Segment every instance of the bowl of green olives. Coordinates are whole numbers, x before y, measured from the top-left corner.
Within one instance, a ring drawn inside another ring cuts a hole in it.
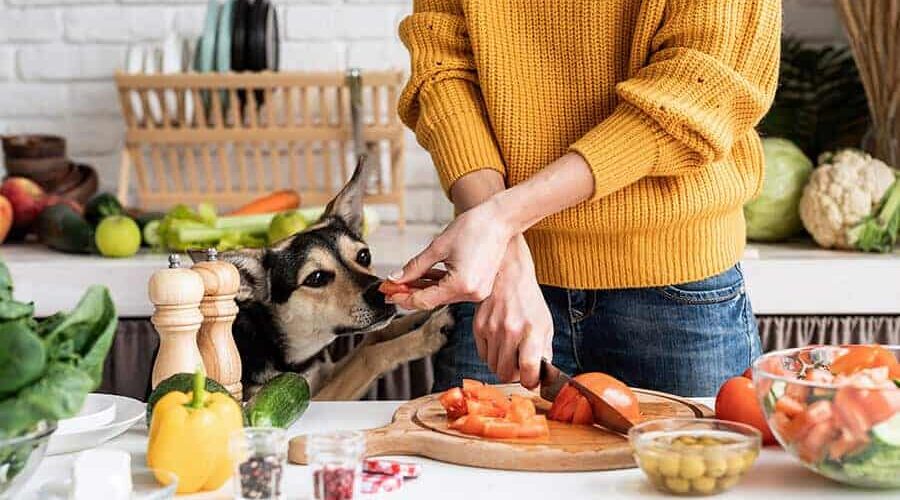
[[[738,483],[755,462],[761,448],[761,434],[756,428],[737,423],[711,419],[696,419],[674,418],[649,421],[635,426],[629,432],[629,438],[637,464],[656,488],[667,493],[689,496],[700,496],[716,494],[729,489]]]

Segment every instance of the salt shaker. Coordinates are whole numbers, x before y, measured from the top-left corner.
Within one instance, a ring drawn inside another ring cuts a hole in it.
[[[159,350],[153,367],[151,384],[154,389],[160,382],[177,373],[193,373],[203,362],[197,346],[197,334],[203,321],[200,306],[204,290],[204,284],[199,274],[192,270],[180,267],[180,257],[173,253],[169,258],[169,268],[160,270],[153,274],[149,282],[149,297],[156,309],[150,320],[159,334],[160,342]]]
[[[241,371],[241,359],[232,335],[232,326],[238,312],[238,308],[234,300],[240,285],[240,276],[236,267],[228,262],[218,260],[216,249],[211,248],[207,250],[207,260],[196,263],[192,268],[201,277],[204,287],[204,295],[200,306],[200,310],[204,318],[200,329],[197,343],[206,369],[207,376],[221,383],[239,402],[242,398]]]

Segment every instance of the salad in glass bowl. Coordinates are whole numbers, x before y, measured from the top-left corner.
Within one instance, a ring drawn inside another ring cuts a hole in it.
[[[812,346],[769,353],[759,358],[753,365],[753,381],[767,421],[775,436],[784,448],[799,458],[803,464],[820,474],[843,483],[866,487],[900,487],[900,346],[851,345],[847,346]]]

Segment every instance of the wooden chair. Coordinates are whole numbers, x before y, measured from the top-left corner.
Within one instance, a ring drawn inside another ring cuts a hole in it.
[[[213,202],[221,209],[232,208],[273,190],[289,188],[299,191],[303,205],[320,205],[330,200],[352,172],[356,155],[365,152],[380,165],[368,186],[366,203],[397,205],[397,224],[402,228],[405,223],[404,188],[404,132],[394,107],[404,79],[401,71],[365,72],[306,73],[302,72],[139,74],[116,73],[115,79],[127,129],[119,177],[118,198],[146,210],[166,209],[177,203]]]

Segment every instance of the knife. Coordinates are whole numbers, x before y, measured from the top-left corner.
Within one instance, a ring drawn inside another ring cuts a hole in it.
[[[541,397],[549,401],[554,401],[559,393],[566,384],[570,385],[586,398],[592,407],[594,422],[613,431],[623,434],[627,434],[628,430],[636,424],[607,402],[600,396],[555,366],[547,358],[542,358],[540,370],[541,387],[540,392]]]

